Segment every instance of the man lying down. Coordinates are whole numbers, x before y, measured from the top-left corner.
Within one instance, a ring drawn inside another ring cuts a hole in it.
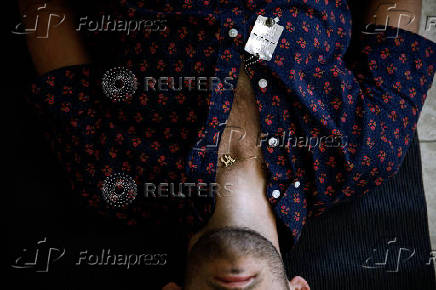
[[[95,80],[103,75],[88,53],[72,23],[63,24],[50,32],[50,37],[44,40],[28,36],[28,46],[39,75],[30,98],[42,115],[53,122],[52,140],[57,144],[57,153],[77,193],[87,200],[90,208],[111,217],[120,218],[132,226],[151,226],[156,218],[161,226],[166,221],[186,230],[188,256],[184,286],[170,281],[163,289],[275,289],[309,289],[309,283],[301,277],[288,278],[282,261],[277,228],[279,224],[288,230],[290,246],[298,242],[303,226],[311,216],[322,214],[335,205],[363,196],[397,172],[413,137],[420,112],[433,79],[436,44],[416,34],[419,17],[405,24],[401,22],[362,35],[358,54],[352,62],[344,59],[351,40],[351,14],[346,0],[252,1],[120,1],[118,13],[128,18],[141,17],[165,19],[164,26],[155,31],[137,32],[117,39],[123,48],[119,55],[118,66],[106,73],[112,77],[97,85]],[[216,183],[219,189],[203,196],[181,199],[174,197],[153,199],[137,194],[146,183],[172,183],[177,181],[207,184]],[[208,89],[186,88],[185,80],[175,88],[174,79],[188,76],[195,78],[214,77],[218,84]],[[385,25],[388,10],[376,9],[382,1],[372,0],[366,22]],[[420,14],[420,0],[399,0],[396,9],[411,11],[415,16]],[[141,79],[156,80],[160,76],[171,76],[172,85],[140,84]],[[63,1],[51,1],[46,9],[69,12]],[[234,89],[225,89],[222,80],[228,79]],[[22,9],[30,1],[20,0]],[[115,190],[107,186],[112,178]],[[93,38],[100,32],[92,31]]]

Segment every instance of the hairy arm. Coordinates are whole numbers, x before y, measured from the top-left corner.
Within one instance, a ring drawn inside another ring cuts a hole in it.
[[[36,27],[36,32],[27,34],[27,45],[37,72],[40,75],[52,70],[65,66],[89,63],[89,57],[78,32],[74,29],[72,13],[65,0],[57,0],[47,1],[46,5],[43,1],[27,0],[18,0],[21,15],[26,15],[23,19],[24,27],[28,28],[33,27],[38,19],[38,24]]]

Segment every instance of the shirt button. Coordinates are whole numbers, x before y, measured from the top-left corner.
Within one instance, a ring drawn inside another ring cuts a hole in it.
[[[266,79],[260,79],[258,83],[259,87],[262,88],[262,89],[267,87],[268,83]]]
[[[277,147],[275,146],[279,145],[279,140],[277,138],[273,137],[268,140],[268,145],[271,147]]]
[[[237,37],[238,33],[238,30],[233,28],[231,29],[230,29],[228,33],[229,37],[233,38]]]
[[[272,192],[272,196],[277,199],[279,196],[280,198],[280,191],[278,190],[273,190]]]
[[[301,183],[298,181],[297,181],[294,183],[294,187],[297,188],[299,187]]]

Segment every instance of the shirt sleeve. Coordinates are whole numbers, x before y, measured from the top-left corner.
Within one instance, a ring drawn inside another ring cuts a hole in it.
[[[189,228],[195,220],[192,216],[195,210],[189,199],[146,199],[145,194],[146,183],[158,184],[162,182],[168,183],[183,180],[183,170],[177,171],[178,168],[183,168],[183,158],[177,154],[176,145],[170,140],[166,142],[163,137],[146,138],[152,134],[148,128],[139,129],[132,125],[141,113],[136,110],[141,101],[141,97],[115,104],[103,93],[101,82],[104,70],[93,65],[81,65],[60,68],[38,78],[32,85],[32,93],[28,98],[47,125],[49,138],[56,153],[70,180],[74,194],[82,197],[82,203],[109,219],[126,224],[139,224],[152,226],[161,225],[175,226],[179,222]],[[132,202],[120,205],[116,203],[116,199],[106,196],[111,193],[104,189],[111,182],[121,186],[134,196]]]
[[[299,238],[308,217],[321,214],[338,204],[350,201],[368,193],[397,173],[402,163],[416,131],[417,121],[432,83],[436,64],[436,44],[421,36],[401,29],[387,27],[385,31],[374,34],[352,34],[351,16],[345,1],[338,6],[330,2],[317,5],[296,5],[283,13],[279,23],[284,27],[271,61],[261,62],[254,70],[248,66],[250,76],[255,86],[263,79],[267,80],[267,87],[258,89],[257,99],[261,120],[261,130],[266,137],[262,139],[264,159],[271,177],[267,186],[267,196],[277,217],[290,230],[295,243]]]
[[[107,157],[108,151],[104,149],[112,146],[111,142],[105,134],[104,129],[108,124],[108,120],[103,119],[100,96],[95,89],[96,71],[95,67],[89,64],[64,67],[49,72],[37,78],[32,85],[32,92],[29,97],[30,102],[35,108],[42,120],[49,141],[62,166],[66,170],[68,178],[71,182],[73,192],[82,195],[87,205],[102,210],[103,204],[99,190],[105,177],[112,174],[111,162]]]
[[[341,87],[341,94],[334,96],[330,95],[330,104],[328,108],[334,119],[334,128],[344,141],[344,147],[339,152],[333,153],[330,149],[326,149],[327,154],[315,151],[315,163],[321,166],[314,166],[316,181],[315,191],[318,195],[312,204],[311,213],[320,214],[332,205],[367,193],[375,186],[379,186],[386,180],[396,174],[400,167],[415,133],[417,122],[429,89],[432,84],[436,61],[435,51],[436,45],[428,39],[405,30],[389,27],[384,32],[373,34],[362,34],[357,51],[351,62],[345,63],[343,67],[337,66],[330,85]],[[335,181],[325,185],[320,182],[328,175]],[[342,78],[335,78],[335,75],[342,75]]]

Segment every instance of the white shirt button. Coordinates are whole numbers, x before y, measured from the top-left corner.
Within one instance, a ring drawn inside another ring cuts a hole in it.
[[[237,37],[238,33],[238,30],[233,28],[231,29],[230,29],[228,33],[229,37],[233,38]]]
[[[258,83],[259,87],[262,88],[262,89],[267,87],[268,83],[266,79],[260,79]]]
[[[273,190],[272,192],[272,196],[277,199],[279,196],[280,198],[280,191],[278,190]]]
[[[301,183],[298,181],[297,181],[294,183],[294,187],[297,188],[299,187]]]
[[[279,140],[277,138],[273,137],[271,137],[268,141],[268,145],[271,147],[277,147],[275,146],[279,145]]]

